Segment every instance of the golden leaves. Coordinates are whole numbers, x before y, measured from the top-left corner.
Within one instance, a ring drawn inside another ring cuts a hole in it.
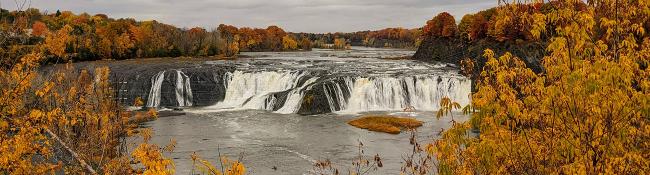
[[[244,165],[240,162],[231,160],[226,157],[220,157],[220,164],[225,167],[222,167],[221,170],[208,161],[201,158],[194,152],[191,156],[194,165],[193,170],[194,172],[194,168],[197,168],[203,173],[211,175],[242,175],[246,174],[246,169]],[[196,164],[197,160],[199,164]]]
[[[61,58],[65,58],[66,56],[65,50],[67,45],[71,39],[69,35],[73,28],[69,25],[65,25],[62,29],[56,32],[52,35],[48,35],[45,40],[44,44],[46,49],[51,53],[56,56]]]
[[[144,102],[142,98],[140,97],[136,97],[134,101],[133,106],[140,107],[144,105]]]
[[[639,27],[648,22],[647,16],[641,20],[633,15],[640,11],[650,11],[649,5],[634,5],[641,2],[627,1],[617,5],[627,10],[618,14],[612,13],[615,1],[600,1],[588,4],[583,10],[574,1],[557,1],[554,9],[545,16],[557,33],[550,41],[544,63],[545,72],[537,74],[526,68],[522,61],[508,53],[496,59],[492,50],[486,50],[484,55],[487,60],[477,84],[478,92],[473,94],[471,109],[477,109],[469,123],[480,132],[478,138],[467,135],[468,123],[456,125],[444,133],[441,140],[436,141],[434,154],[440,159],[439,174],[471,172],[481,174],[550,174],[554,173],[577,174],[619,173],[624,174],[636,174],[649,171],[650,139],[649,119],[650,95],[647,86],[650,81],[648,62],[650,46],[645,31]],[[512,11],[516,16],[519,11]]]
[[[455,109],[459,109],[461,108],[460,104],[456,102],[452,102],[448,97],[445,97],[440,100],[440,108],[437,113],[436,116],[437,118],[441,118],[441,117],[446,115]]]
[[[169,168],[173,168],[173,163],[170,159],[164,158],[164,156],[159,152],[159,148],[155,145],[150,144],[146,143],[141,143],[131,154],[134,160],[139,161],[144,167],[144,171],[140,172],[136,172],[137,174],[150,175],[164,175],[173,174],[174,170]]]
[[[532,19],[533,17],[533,22],[532,26],[531,31],[530,31],[534,39],[539,39],[541,35],[546,29],[546,15],[545,15],[538,13],[534,13]]]
[[[296,50],[298,48],[298,44],[293,37],[287,35],[283,37],[282,36],[283,49],[286,50]]]

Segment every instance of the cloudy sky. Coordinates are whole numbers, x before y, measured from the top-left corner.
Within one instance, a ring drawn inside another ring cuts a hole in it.
[[[465,14],[496,6],[497,0],[31,0],[31,6],[54,13],[57,9],[74,11],[75,13],[86,12],[91,14],[102,13],[115,18],[131,17],[140,20],[154,20],[182,27],[190,27],[199,26],[207,28],[213,28],[222,23],[240,26],[263,27],[270,25],[277,25],[288,31],[297,32],[346,32],[366,30],[373,30],[390,27],[401,27],[412,28],[424,26],[424,22],[440,12],[447,11],[453,15],[459,20]],[[0,0],[2,9],[15,9],[15,2],[23,0]]]

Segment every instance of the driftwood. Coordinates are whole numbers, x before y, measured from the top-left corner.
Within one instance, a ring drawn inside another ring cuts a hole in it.
[[[52,131],[47,128],[45,128],[46,132],[60,144],[79,162],[81,166],[85,168],[90,174],[97,174],[97,172],[89,165],[75,152],[69,147],[55,134]]]

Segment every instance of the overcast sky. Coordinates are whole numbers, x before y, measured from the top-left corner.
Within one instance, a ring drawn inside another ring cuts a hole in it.
[[[400,27],[413,28],[423,26],[425,22],[436,14],[445,11],[450,13],[460,20],[464,14],[476,12],[497,5],[497,0],[31,0],[32,7],[51,12],[58,10],[69,10],[76,13],[85,12],[92,14],[102,13],[114,18],[134,18],[138,20],[152,20],[175,25],[179,27],[196,27],[213,28],[222,23],[238,26],[263,27],[275,25],[292,32],[348,32],[366,30],[375,30],[390,27]],[[15,0],[0,0],[2,8],[15,10]]]

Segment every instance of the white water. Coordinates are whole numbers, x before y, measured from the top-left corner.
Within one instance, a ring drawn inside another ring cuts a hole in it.
[[[150,93],[149,93],[146,107],[157,107],[160,105],[161,97],[161,89],[164,78],[165,71],[161,71],[156,74],[156,75],[152,77],[152,85],[150,89]]]
[[[226,90],[224,100],[209,108],[224,109],[253,109],[272,110],[275,103],[276,99],[270,96],[274,93],[289,90],[298,87],[299,81],[306,74],[295,71],[274,71],[252,72],[235,71],[234,73],[226,73],[224,78]]]
[[[192,92],[190,84],[190,79],[186,74],[179,70],[176,70],[177,74],[176,88],[175,91],[176,97],[178,104],[178,106],[192,106],[192,102],[193,98]]]
[[[328,103],[331,111],[337,111],[336,107],[340,107],[337,109],[342,109],[347,106],[348,102],[348,98],[344,97],[344,90],[346,90],[345,92],[352,92],[353,82],[352,78],[348,77],[344,77],[344,86],[340,86],[342,85],[338,83],[336,83],[331,87],[334,92],[334,94],[330,94],[330,91],[328,91],[329,86],[324,86],[324,89],[327,100],[328,98]],[[338,106],[336,106],[337,104],[338,101]]]
[[[330,110],[339,113],[356,113],[370,111],[400,111],[411,106],[420,111],[434,111],[439,109],[439,103],[442,98],[447,97],[463,106],[470,104],[471,81],[463,77],[457,76],[444,77],[424,75],[417,76],[385,77],[344,77],[342,81],[336,81],[324,87],[325,97],[328,101]],[[305,97],[304,92],[312,88],[312,84],[317,81],[319,77],[312,77],[303,83],[299,83],[301,79],[308,75],[294,71],[282,71],[250,72],[236,71],[232,73],[227,73],[224,77],[226,91],[224,100],[207,109],[233,110],[252,109],[257,109],[273,111],[278,100],[272,95],[278,92],[289,91],[283,105],[274,112],[286,114],[296,113],[300,108]]]
[[[471,82],[457,73],[456,69],[444,64],[431,64],[408,60],[383,60],[364,57],[375,54],[381,55],[395,52],[393,50],[386,53],[378,51],[357,51],[352,53],[366,55],[362,57],[348,58],[344,56],[332,56],[328,53],[344,54],[334,51],[320,51],[316,52],[292,53],[266,53],[258,58],[235,61],[206,61],[206,66],[235,68],[234,72],[215,72],[214,82],[222,86],[214,89],[197,89],[200,93],[195,96],[207,94],[221,100],[207,98],[193,99],[189,75],[176,69],[175,94],[168,93],[170,85],[164,84],[164,94],[172,96],[163,98],[163,105],[194,106],[198,104],[212,103],[215,105],[187,110],[210,112],[253,109],[272,111],[279,113],[296,113],[302,108],[311,111],[325,112],[330,111],[338,113],[357,113],[371,111],[401,111],[410,106],[419,111],[438,111],[440,101],[444,96],[464,106],[470,103]],[[161,105],[161,89],[164,79],[164,71],[152,77],[152,87],[150,91],[147,106],[156,107]],[[312,98],[318,103],[310,103],[311,106],[301,106],[308,97],[305,92],[314,95],[323,95]],[[199,84],[194,88],[205,88],[204,84]],[[175,95],[176,101],[168,101]],[[202,78],[202,74],[196,76],[197,80]],[[205,81],[197,81],[192,83],[205,83]]]
[[[302,100],[303,100],[304,96],[304,91],[308,90],[312,87],[308,86],[313,83],[318,79],[314,77],[312,77],[304,83],[301,87],[295,88],[288,94],[285,102],[283,106],[283,107],[276,111],[276,112],[286,114],[296,113],[300,109]]]
[[[471,81],[464,78],[454,77],[442,77],[440,83],[437,76],[420,76],[416,77],[402,77],[398,78],[392,77],[362,78],[358,78],[353,81],[345,81],[350,93],[349,98],[346,99],[343,95],[344,92],[340,86],[335,87],[334,95],[326,91],[326,95],[329,101],[330,109],[335,109],[333,105],[338,104],[339,113],[355,113],[369,111],[399,111],[409,107],[413,107],[417,110],[424,111],[431,111],[438,110],[440,100],[444,97],[448,97],[452,100],[464,106],[470,103],[469,95],[471,90]],[[338,99],[338,101],[333,100]]]

